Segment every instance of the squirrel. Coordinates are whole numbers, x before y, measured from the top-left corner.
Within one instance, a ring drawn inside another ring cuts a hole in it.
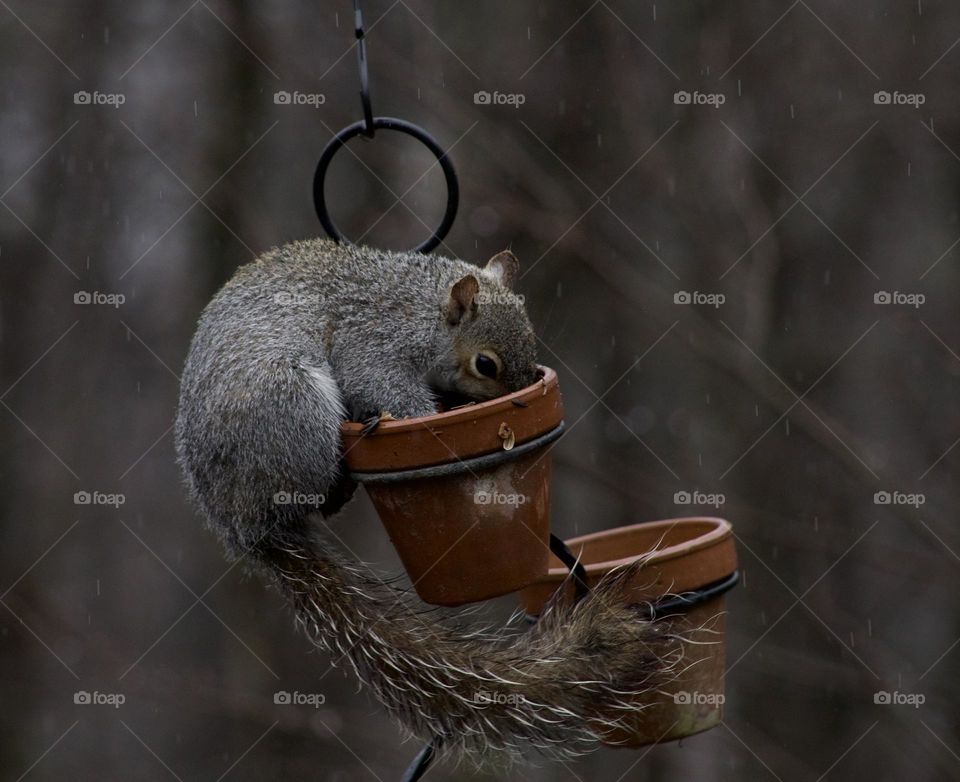
[[[341,422],[432,414],[443,397],[485,400],[526,387],[537,380],[536,339],[521,298],[511,291],[520,265],[509,250],[496,255],[482,268],[451,258],[385,251],[308,239],[273,249],[237,271],[203,311],[184,366],[175,432],[176,450],[193,500],[233,558],[241,558],[272,580],[293,606],[297,621],[316,645],[348,660],[356,674],[409,732],[468,758],[491,750],[516,755],[532,747],[551,756],[570,757],[592,750],[639,708],[636,700],[656,689],[664,666],[664,630],[619,597],[619,584],[631,571],[611,574],[577,602],[554,597],[533,627],[512,635],[465,628],[425,610],[410,597],[338,551],[319,530],[349,500],[355,488],[342,463]],[[318,506],[276,503],[278,491],[322,495]]]

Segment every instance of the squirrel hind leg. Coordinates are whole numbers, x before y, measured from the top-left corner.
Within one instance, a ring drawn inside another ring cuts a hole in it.
[[[342,441],[340,427],[347,416],[342,394],[327,362],[301,362],[291,369],[285,388],[273,395],[278,408],[272,437],[279,447],[278,454],[283,463],[278,466],[277,473],[289,481],[288,491],[297,491],[310,496],[322,494],[324,499],[317,509],[323,516],[332,516],[349,500],[355,487],[345,475],[341,462]]]

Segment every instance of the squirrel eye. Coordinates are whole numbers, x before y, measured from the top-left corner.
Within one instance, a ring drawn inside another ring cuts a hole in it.
[[[475,367],[478,373],[492,379],[496,378],[498,369],[496,362],[491,358],[481,353],[476,355],[474,358]]]

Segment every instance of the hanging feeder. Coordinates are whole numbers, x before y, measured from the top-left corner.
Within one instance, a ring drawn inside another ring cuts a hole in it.
[[[623,728],[604,734],[603,742],[616,747],[635,747],[682,738],[713,728],[722,717],[725,631],[724,594],[739,580],[731,524],[719,518],[688,518],[631,525],[562,541],[550,533],[551,445],[563,432],[563,408],[555,371],[541,366],[538,382],[511,395],[423,417],[381,422],[372,432],[359,423],[343,423],[344,460],[351,478],[364,485],[418,595],[427,603],[453,607],[518,591],[520,602],[534,621],[555,593],[572,602],[581,599],[603,576],[621,566],[643,560],[644,564],[621,589],[623,603],[637,607],[639,618],[668,624],[666,636],[676,637],[674,678],[658,691],[636,698],[636,709],[603,716],[605,725],[618,718]],[[357,135],[371,140],[378,129],[404,133],[422,142],[435,157],[446,182],[447,204],[441,223],[415,250],[426,253],[440,244],[455,219],[460,194],[456,174],[447,152],[424,129],[400,119],[372,115],[364,25],[359,0],[354,1],[363,119],[336,133],[322,153],[313,181],[314,204],[321,224],[333,241],[348,242],[329,215],[324,185],[330,164],[338,151]],[[404,782],[420,780],[444,742],[437,735],[416,757],[403,777]]]
[[[637,606],[653,621],[669,623],[669,634],[677,636],[675,677],[658,691],[637,698],[637,710],[625,716],[620,713],[609,716],[622,718],[626,728],[606,735],[603,742],[616,747],[635,747],[683,738],[712,728],[721,722],[724,697],[725,637],[724,593],[738,582],[735,543],[730,523],[721,518],[684,518],[636,524],[569,539],[565,544],[583,565],[588,585],[592,587],[605,575],[618,568],[644,559],[645,563],[622,588],[623,603]],[[554,556],[547,574],[519,594],[520,603],[535,618],[558,589],[564,590],[563,600],[575,600],[575,584],[568,578],[569,570]]]
[[[488,401],[429,416],[380,423],[374,432],[364,435],[361,423],[342,424],[345,460],[352,478],[364,485],[419,596],[426,602],[452,607],[514,592],[544,576],[549,566],[550,475],[551,469],[550,445],[563,431],[563,410],[556,372],[542,366],[540,379],[526,389]]]

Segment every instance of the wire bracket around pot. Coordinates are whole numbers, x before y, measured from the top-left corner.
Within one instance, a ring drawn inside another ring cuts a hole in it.
[[[649,613],[647,618],[652,622],[670,615],[684,612],[723,594],[733,588],[739,581],[739,570],[734,570],[731,574],[724,578],[698,588],[673,595],[666,595],[642,606]]]
[[[366,472],[350,471],[351,480],[363,483],[384,483],[406,481],[424,478],[433,478],[461,473],[478,471],[516,459],[529,452],[537,449],[559,438],[566,426],[562,421],[554,429],[516,446],[508,451],[502,449],[479,456],[451,461],[431,466],[404,470],[377,472]]]

